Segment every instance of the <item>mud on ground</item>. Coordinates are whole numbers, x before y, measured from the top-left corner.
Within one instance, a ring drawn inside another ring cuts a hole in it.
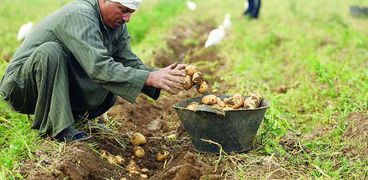
[[[344,151],[351,157],[358,159],[361,157],[359,156],[366,157],[368,154],[368,117],[367,113],[363,113],[355,112],[354,113],[350,113],[348,117],[348,126],[343,136],[345,143],[345,147]]]

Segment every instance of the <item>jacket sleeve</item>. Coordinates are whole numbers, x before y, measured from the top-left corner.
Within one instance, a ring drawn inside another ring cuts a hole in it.
[[[56,38],[58,38],[71,52],[81,66],[91,79],[100,84],[105,88],[113,93],[122,97],[131,102],[135,102],[136,98],[143,88],[149,72],[146,70],[133,68],[116,61],[109,55],[107,50],[103,44],[103,35],[100,29],[99,18],[91,12],[84,9],[72,12],[64,17],[60,24],[56,27],[55,34]]]

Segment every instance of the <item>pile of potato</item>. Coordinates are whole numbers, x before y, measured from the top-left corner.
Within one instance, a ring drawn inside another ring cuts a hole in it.
[[[262,100],[262,95],[258,92],[245,97],[239,94],[236,94],[231,97],[222,99],[214,95],[207,95],[202,98],[202,104],[196,103],[198,102],[193,102],[187,106],[188,109],[193,110],[197,110],[199,105],[205,105],[210,106],[215,109],[222,110],[247,109],[253,109],[258,108]],[[185,69],[186,73],[184,86],[183,84],[184,89],[188,90],[195,86],[198,92],[202,94],[208,94],[208,85],[206,81],[204,81],[203,74],[198,70],[196,66],[191,65],[187,65]]]
[[[146,140],[145,136],[140,133],[133,133],[129,138],[130,143],[134,146],[133,151],[134,157],[139,158],[141,158],[145,156],[145,152],[143,148],[140,146],[146,144]],[[126,167],[126,169],[129,175],[137,174],[141,176],[143,179],[147,179],[148,176],[144,173],[148,172],[148,169],[145,168],[141,169],[134,160],[135,159],[131,159]],[[118,155],[114,155],[109,153],[108,151],[102,150],[101,155],[100,155],[102,159],[106,159],[109,163],[119,165],[123,165],[125,161],[126,160],[122,157]],[[164,151],[162,152],[158,152],[156,158],[157,161],[165,161],[169,157],[169,153],[168,151]]]
[[[146,140],[144,136],[140,133],[135,133],[130,137],[130,141],[134,148],[133,152],[135,157],[140,158],[141,158],[145,155],[145,151],[144,150],[140,145],[146,144]],[[169,155],[169,152],[167,151],[165,151],[162,153],[159,152],[156,157],[156,160],[159,161],[163,161],[167,159]]]
[[[188,90],[195,86],[197,90],[197,92],[202,93],[203,93],[207,92],[208,88],[208,85],[206,81],[204,81],[203,76],[203,74],[199,71],[198,71],[196,67],[192,65],[187,65],[185,69],[186,73],[185,80],[185,82],[183,86],[185,90]]]
[[[134,150],[133,151],[134,155],[138,158],[142,158],[145,154],[145,153],[144,149],[139,145],[143,145],[146,144],[146,140],[144,136],[140,133],[135,133],[131,136],[130,137],[130,141],[133,146],[134,146]]]
[[[211,106],[212,108],[227,111],[225,110],[244,109],[253,109],[258,108],[262,100],[262,97],[260,93],[254,93],[249,96],[245,97],[239,94],[236,94],[231,97],[222,99],[214,95],[207,95],[202,98],[202,104],[205,105]],[[187,109],[192,110],[194,111],[198,109],[198,107],[200,104],[196,102],[193,102],[187,106]]]

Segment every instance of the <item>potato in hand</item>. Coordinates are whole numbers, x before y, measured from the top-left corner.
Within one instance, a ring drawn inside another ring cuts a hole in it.
[[[185,81],[183,87],[186,91],[187,90],[191,89],[193,85],[192,81],[192,77],[190,75],[186,75],[184,78]]]
[[[197,70],[196,66],[191,65],[187,65],[185,69],[187,75],[192,76],[193,76],[194,73],[198,71]]]
[[[201,93],[202,94],[207,92],[208,90],[208,85],[206,81],[203,81],[201,84],[196,86],[197,92]]]

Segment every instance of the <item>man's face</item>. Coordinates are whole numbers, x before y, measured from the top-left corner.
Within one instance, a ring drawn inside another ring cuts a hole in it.
[[[120,26],[124,23],[129,22],[131,14],[135,11],[132,9],[130,9],[124,6],[119,3],[115,2],[111,2],[107,0],[99,0],[99,3],[102,16],[104,23],[104,24],[110,28],[114,29],[119,27]]]

